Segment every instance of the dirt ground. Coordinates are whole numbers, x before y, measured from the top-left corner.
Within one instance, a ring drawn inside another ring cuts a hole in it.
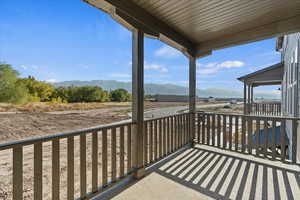
[[[17,140],[45,136],[59,133],[79,130],[96,126],[108,124],[128,119],[131,118],[127,115],[131,110],[131,103],[107,103],[103,104],[102,108],[86,110],[69,110],[65,111],[43,112],[12,111],[8,112],[0,112],[0,144]],[[145,102],[145,110],[148,110],[161,107],[165,107],[185,105],[187,103],[167,102]]]

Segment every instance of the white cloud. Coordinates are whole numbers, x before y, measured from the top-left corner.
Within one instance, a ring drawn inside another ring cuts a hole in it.
[[[60,82],[58,80],[54,79],[49,79],[45,81],[48,83],[53,83]]]
[[[219,69],[226,68],[237,68],[242,67],[246,64],[244,62],[240,61],[226,61],[219,63],[215,62],[207,63],[208,64],[197,63],[197,67],[200,68],[201,66],[201,69],[197,70],[197,73],[202,74],[211,74],[216,73],[221,70]]]
[[[208,68],[216,67],[217,65],[217,63],[209,63],[204,66]]]
[[[20,67],[25,70],[29,71],[34,72],[40,68],[39,66],[35,65],[21,65]]]
[[[165,45],[155,51],[154,55],[159,57],[168,58],[177,58],[181,56],[181,52],[167,45]]]
[[[144,68],[146,69],[150,69],[157,70],[161,72],[168,72],[168,69],[167,68],[162,66],[158,64],[145,64]]]
[[[115,73],[110,75],[112,76],[110,77],[117,78],[129,78],[132,76],[130,74],[124,73]]]
[[[29,69],[28,68],[27,66],[23,65],[20,66],[20,67],[25,70]]]
[[[202,74],[206,74],[204,75],[211,74],[218,72],[220,70],[217,68],[208,68],[204,69],[201,69],[197,70],[197,73]]]
[[[220,67],[223,68],[237,68],[242,67],[246,64],[244,62],[238,61],[226,61],[224,62],[223,62],[217,65]]]

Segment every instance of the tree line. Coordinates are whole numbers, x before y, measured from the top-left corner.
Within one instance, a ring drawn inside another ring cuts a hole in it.
[[[122,102],[131,101],[131,94],[127,90],[123,89],[118,89],[110,91],[104,90],[100,87],[96,86],[85,86],[55,87],[48,83],[41,81],[36,80],[32,75],[26,78],[19,78],[19,72],[13,69],[11,65],[7,64],[0,64],[0,102],[21,104],[31,102],[43,102],[64,103],[87,102],[106,102],[113,101]]]

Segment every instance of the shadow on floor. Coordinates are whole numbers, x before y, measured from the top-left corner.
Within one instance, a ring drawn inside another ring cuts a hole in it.
[[[186,149],[171,156],[147,170],[149,177],[153,172],[176,183],[200,193],[209,199],[297,199],[300,195],[300,172],[290,168],[274,165],[273,161],[267,161],[271,164],[260,162],[247,155],[240,156],[230,155],[227,153],[217,152],[197,147]],[[114,197],[120,197],[116,199],[122,199],[122,192],[127,190],[139,183],[144,179],[133,182],[116,190],[105,197],[104,199],[110,199]]]

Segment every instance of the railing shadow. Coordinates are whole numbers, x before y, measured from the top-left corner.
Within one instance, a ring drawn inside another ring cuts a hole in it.
[[[251,156],[237,156],[233,154],[218,152],[198,147],[192,148],[173,155],[164,160],[147,170],[149,175],[155,173],[176,183],[200,193],[203,195],[213,199],[297,199],[300,194],[300,171],[289,168],[273,165],[271,160],[269,165],[264,162],[259,162]],[[112,194],[108,195],[105,199],[110,199],[126,190],[127,188],[139,183],[139,179],[117,190]]]
[[[165,177],[192,189],[214,199],[258,199],[259,196],[262,199],[267,199],[271,198],[278,199],[297,199],[300,189],[300,171],[293,170],[263,163],[255,161],[251,159],[243,158],[199,148],[197,146],[195,155],[183,157],[180,164],[177,161],[165,167],[163,166],[155,170],[155,172]]]

